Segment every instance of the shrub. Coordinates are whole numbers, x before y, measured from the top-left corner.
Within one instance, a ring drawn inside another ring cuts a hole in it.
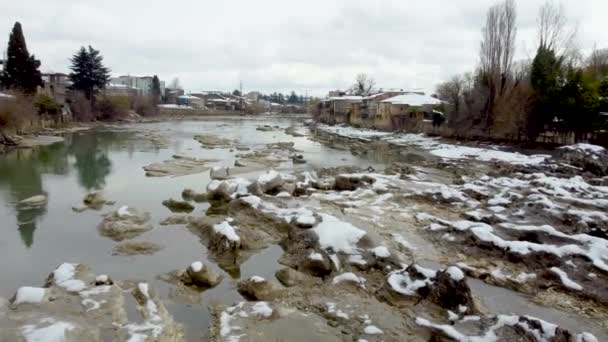
[[[37,118],[37,111],[31,97],[18,95],[13,97],[4,97],[0,98],[0,129],[12,129],[18,132],[22,132],[32,125],[32,121]]]
[[[132,109],[138,114],[142,116],[154,116],[158,114],[158,109],[154,102],[153,98],[148,96],[137,96],[133,98]]]
[[[97,118],[103,120],[113,120],[122,117],[127,116],[129,112],[130,108],[130,99],[126,96],[103,96],[97,99],[96,108]]]
[[[61,114],[61,109],[60,105],[56,102],[49,96],[45,94],[41,94],[35,97],[34,103],[39,115],[47,115],[56,116]]]

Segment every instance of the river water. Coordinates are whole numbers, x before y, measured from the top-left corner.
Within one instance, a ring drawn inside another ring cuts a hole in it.
[[[154,162],[164,161],[177,154],[206,159],[219,159],[218,165],[232,165],[238,152],[227,149],[204,149],[192,138],[196,135],[208,133],[239,140],[245,146],[263,145],[267,143],[291,141],[301,151],[308,163],[300,168],[309,168],[344,165],[376,165],[384,160],[383,154],[370,154],[364,159],[353,156],[350,152],[331,148],[303,137],[293,137],[281,131],[262,132],[255,129],[262,124],[283,127],[295,126],[304,131],[302,120],[279,118],[249,119],[219,118],[202,121],[187,121],[137,124],[72,133],[65,136],[65,142],[24,150],[17,150],[0,157],[0,247],[4,259],[0,266],[0,297],[9,298],[23,285],[40,286],[50,271],[65,261],[86,264],[98,274],[108,274],[116,279],[149,281],[159,294],[176,320],[186,325],[189,337],[200,336],[205,331],[209,321],[208,304],[215,302],[231,304],[241,298],[235,289],[236,281],[225,274],[225,281],[217,287],[201,294],[200,304],[185,302],[174,295],[172,286],[158,279],[159,275],[185,267],[195,260],[207,261],[205,248],[193,234],[183,227],[162,227],[157,224],[172,213],[160,203],[169,198],[179,199],[182,190],[189,187],[202,192],[210,180],[208,172],[189,176],[154,178],[146,177],[142,167]],[[117,243],[98,234],[97,226],[102,219],[101,214],[125,205],[150,211],[155,228],[136,239],[153,242],[165,247],[160,251],[150,256],[112,256],[112,249]],[[273,246],[251,258],[241,267],[241,278],[256,274],[272,279],[279,266],[275,260],[282,254],[279,246]],[[108,200],[116,201],[116,205],[99,211],[74,212],[71,208],[80,204],[84,196],[94,190],[102,190]],[[35,209],[24,209],[17,205],[19,201],[38,194],[47,194],[48,205]],[[162,143],[150,141],[149,134],[164,136],[167,140]],[[202,215],[207,206],[199,205],[192,215]]]
[[[269,117],[255,118],[218,117],[200,121],[180,121],[134,124],[100,128],[67,134],[64,142],[30,149],[17,150],[0,157],[0,249],[4,258],[0,265],[0,297],[10,298],[20,286],[41,286],[49,272],[65,261],[85,264],[98,274],[107,274],[118,280],[146,281],[150,283],[176,321],[184,325],[188,340],[199,340],[206,333],[210,320],[209,305],[216,303],[229,305],[242,299],[236,290],[237,278],[233,278],[207,259],[205,247],[194,234],[182,226],[161,227],[158,223],[172,214],[160,202],[170,198],[178,199],[185,187],[203,192],[210,180],[208,172],[178,177],[147,178],[143,166],[170,159],[175,155],[218,160],[214,165],[233,165],[238,152],[227,148],[203,149],[193,136],[209,134],[239,140],[240,144],[254,148],[276,142],[293,142],[308,163],[295,166],[290,162],[277,168],[291,171],[345,165],[380,168],[395,159],[408,158],[403,152],[397,155],[388,151],[370,149],[363,155],[312,140],[308,136],[294,137],[283,132],[286,127],[295,127],[299,132],[308,133],[302,118]],[[97,228],[102,219],[102,214],[118,208],[123,204],[150,212],[154,229],[135,239],[159,244],[164,248],[153,255],[139,256],[116,256],[111,253],[117,243],[99,234]],[[205,262],[224,275],[224,281],[217,287],[201,293],[197,298],[186,298],[178,293],[175,287],[159,278],[163,274],[185,267],[197,259]],[[241,266],[239,278],[259,275],[271,280],[280,265],[276,262],[283,252],[279,246],[273,245],[250,258]],[[84,196],[93,190],[102,190],[106,198],[117,203],[98,211],[73,212],[72,207],[80,205]],[[575,329],[577,319],[555,310],[540,311],[530,307],[530,312]],[[18,206],[19,201],[38,194],[48,195],[48,203],[43,207],[34,209]],[[495,312],[525,311],[526,299],[518,299],[524,304],[502,310],[502,304],[489,301],[488,306]],[[473,290],[485,297],[493,297],[497,291],[481,291],[487,287],[477,284]],[[502,303],[522,296],[504,290]],[[201,216],[208,206],[198,203],[192,215]],[[263,125],[277,126],[281,129],[263,132],[255,129]]]

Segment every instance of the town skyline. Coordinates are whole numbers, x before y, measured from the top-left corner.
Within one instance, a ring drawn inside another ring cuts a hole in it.
[[[126,75],[156,75],[167,81],[178,76],[187,92],[209,89],[229,91],[237,88],[242,80],[244,91],[257,90],[266,93],[295,91],[321,97],[330,90],[343,88],[351,85],[353,75],[363,72],[375,78],[378,86],[389,88],[421,89],[430,94],[436,85],[455,74],[471,70],[477,62],[481,27],[484,21],[484,11],[491,2],[483,0],[454,4],[437,1],[409,4],[392,1],[369,9],[362,1],[348,2],[339,1],[323,5],[314,1],[292,12],[274,1],[264,1],[253,4],[238,2],[232,5],[202,2],[187,2],[182,5],[190,9],[168,17],[161,2],[119,4],[113,1],[91,4],[63,0],[50,4],[27,0],[20,6],[1,5],[0,32],[8,32],[15,21],[21,21],[28,39],[28,49],[42,61],[41,71],[66,72],[71,53],[82,45],[93,45],[102,52],[113,76]],[[597,14],[608,9],[608,4],[598,0],[583,0],[563,3],[570,27],[578,24],[578,46],[583,54],[606,45],[608,37]],[[518,33],[516,59],[533,58],[536,18],[542,0],[525,2],[518,1]],[[0,35],[0,46],[5,46],[8,38],[7,33]],[[49,15],[41,20],[37,15],[41,9]],[[135,17],[128,14],[138,10],[143,14]],[[119,7],[125,9],[118,12],[112,10]],[[205,13],[217,13],[213,16],[201,15]]]

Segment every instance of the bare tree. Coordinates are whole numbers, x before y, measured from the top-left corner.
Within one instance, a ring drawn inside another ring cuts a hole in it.
[[[608,49],[600,49],[594,48],[591,54],[587,59],[585,65],[586,69],[598,80],[608,75]]]
[[[183,88],[180,82],[179,78],[175,77],[170,83],[169,85],[169,89],[183,89]]]
[[[361,73],[356,76],[355,84],[351,87],[351,91],[354,95],[365,96],[370,95],[374,89],[375,85],[375,80],[364,73]]]
[[[449,80],[445,82],[438,85],[436,91],[438,98],[444,101],[448,102],[451,109],[451,114],[450,112],[451,119],[455,119],[459,115],[460,111],[460,106],[464,88],[465,84],[465,78],[461,75],[455,75]]]
[[[563,8],[560,4],[556,4],[553,0],[547,0],[545,4],[540,8],[537,21],[538,31],[538,40],[539,48],[543,48],[549,50],[553,50],[558,57],[568,58],[572,57],[576,54],[575,41],[577,32],[577,28],[568,29],[566,18],[564,14]]]
[[[509,90],[509,83],[512,72],[513,58],[515,51],[515,40],[517,31],[516,24],[516,8],[513,0],[504,0],[503,2],[492,7],[488,11],[485,25],[482,30],[482,39],[480,49],[480,70],[484,79],[485,85],[488,91],[488,96],[483,114],[483,119],[487,127],[492,126],[498,100],[506,94]]]

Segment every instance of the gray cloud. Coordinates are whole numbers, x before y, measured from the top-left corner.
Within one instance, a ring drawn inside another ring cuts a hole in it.
[[[242,79],[246,90],[257,89],[268,92],[294,90],[322,96],[328,89],[348,87],[357,73],[366,72],[375,78],[379,86],[403,88],[422,88],[431,92],[437,83],[456,73],[472,70],[476,63],[481,29],[487,8],[496,2],[492,0],[428,0],[422,1],[386,0],[379,1],[351,0],[328,1],[312,0],[305,2],[270,0],[221,2],[188,0],[175,3],[152,0],[106,0],[102,2],[91,0],[22,0],[18,3],[0,2],[0,46],[4,46],[14,21],[22,21],[30,50],[43,61],[43,70],[67,71],[68,59],[82,45],[92,45],[102,51],[107,65],[117,74],[156,74],[167,80],[178,76],[189,90],[215,89],[232,90]],[[604,0],[568,0],[563,2],[570,24],[579,26],[579,47],[588,52],[593,46],[608,47],[608,36],[601,13],[608,12],[608,3]],[[529,58],[534,52],[534,30],[537,11],[544,0],[518,0],[518,58]]]

